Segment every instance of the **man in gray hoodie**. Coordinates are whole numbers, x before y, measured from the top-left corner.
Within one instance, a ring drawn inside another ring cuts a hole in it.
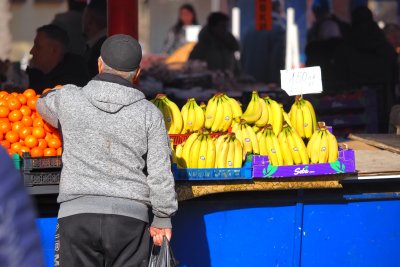
[[[126,35],[115,35],[108,38],[102,46],[99,61],[99,74],[83,88],[72,85],[65,85],[62,89],[49,91],[37,101],[37,110],[45,120],[62,131],[63,139],[63,163],[58,200],[60,204],[59,223],[57,227],[55,265],[72,267],[77,266],[147,266],[150,249],[150,235],[156,245],[160,245],[164,235],[171,239],[171,216],[178,210],[173,177],[171,173],[169,140],[161,112],[146,99],[142,92],[134,88],[133,84],[140,72],[139,66],[142,55],[140,46],[136,40]],[[150,209],[154,217],[148,229]]]

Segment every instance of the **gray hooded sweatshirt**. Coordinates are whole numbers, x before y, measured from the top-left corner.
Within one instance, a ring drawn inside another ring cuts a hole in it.
[[[63,163],[58,200],[60,204],[58,218],[84,213],[93,213],[123,215],[149,222],[149,206],[154,214],[152,225],[161,228],[171,228],[171,222],[170,218],[177,210],[177,203],[173,177],[171,171],[169,140],[161,112],[151,103],[145,99],[144,94],[135,88],[127,81],[120,77],[109,74],[100,74],[82,88],[71,85],[66,85],[61,89],[53,89],[42,96],[37,102],[37,110],[45,120],[55,127],[61,128],[63,139],[63,152],[62,159]]]

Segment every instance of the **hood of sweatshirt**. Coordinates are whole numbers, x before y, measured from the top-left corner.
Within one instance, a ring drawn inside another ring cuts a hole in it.
[[[83,87],[83,92],[85,96],[92,105],[105,112],[111,113],[115,113],[121,110],[123,107],[128,106],[141,100],[145,99],[145,95],[137,89],[133,88],[131,84],[126,80],[118,76],[110,74],[104,73],[96,76],[89,82],[87,86]]]

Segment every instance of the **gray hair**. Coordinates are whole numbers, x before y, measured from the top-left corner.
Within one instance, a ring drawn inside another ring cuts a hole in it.
[[[116,70],[109,66],[103,61],[101,57],[99,57],[99,60],[101,60],[103,64],[103,72],[106,73],[113,74],[121,77],[129,81],[130,82],[132,82],[133,79],[136,74],[137,70],[131,71],[132,72],[127,72]]]

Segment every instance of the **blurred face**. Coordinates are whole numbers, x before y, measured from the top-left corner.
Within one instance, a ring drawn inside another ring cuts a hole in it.
[[[194,17],[192,13],[192,12],[187,9],[184,8],[180,10],[180,14],[179,15],[180,19],[184,26],[185,25],[191,25],[193,22]]]
[[[38,32],[34,40],[34,44],[30,52],[32,56],[31,62],[31,66],[42,71],[42,72],[47,73],[52,70],[55,65],[59,59],[57,51],[59,50],[57,46],[59,46],[57,42],[47,37],[46,33]]]

